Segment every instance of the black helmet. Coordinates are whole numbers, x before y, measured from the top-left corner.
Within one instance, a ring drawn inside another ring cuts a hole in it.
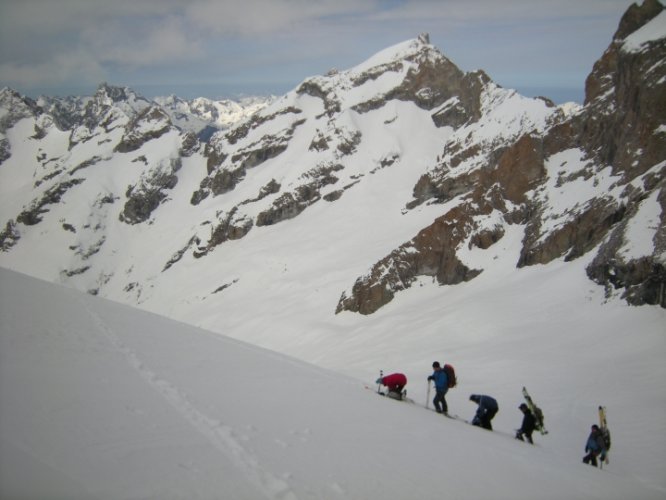
[[[432,367],[435,368],[440,368],[440,363],[437,361],[435,361],[432,363]]]
[[[526,403],[521,403],[519,407],[519,409],[524,410],[525,410],[529,409]]]

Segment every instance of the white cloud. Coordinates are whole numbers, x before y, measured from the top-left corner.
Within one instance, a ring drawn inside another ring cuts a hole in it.
[[[2,80],[13,86],[53,85],[65,83],[82,84],[95,84],[107,79],[107,73],[95,58],[85,51],[77,51],[75,52],[59,53],[43,61],[28,63],[4,62],[0,63],[0,73]]]
[[[119,26],[118,23],[108,24],[100,29],[96,28],[87,29],[82,33],[82,37],[94,53],[96,58],[103,64],[109,63],[113,65],[142,67],[169,64],[174,64],[200,57],[203,53],[201,42],[188,34],[180,19],[174,18],[161,19],[153,25],[143,25],[132,27]]]
[[[350,0],[340,0],[333,2],[326,0],[247,0],[243,1],[229,0],[202,0],[189,3],[186,12],[188,19],[198,26],[219,35],[249,36],[273,34],[296,29],[307,29],[313,24],[321,24],[338,16],[366,16],[378,7],[380,2],[376,0],[361,2]]]
[[[563,58],[562,67],[575,67],[575,79],[583,81],[584,74],[608,42],[630,0],[468,0],[81,0],[0,0],[0,86],[17,82],[90,81],[96,83],[103,79],[124,83],[145,80],[147,73],[160,71],[161,82],[181,72],[186,64],[192,81],[210,79],[213,72],[218,78],[251,78],[296,80],[335,67],[344,68],[355,64],[377,51],[428,30],[431,40],[464,69],[484,68],[491,74],[541,71],[545,62]]]

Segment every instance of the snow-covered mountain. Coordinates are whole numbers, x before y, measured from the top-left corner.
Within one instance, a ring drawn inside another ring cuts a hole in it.
[[[48,292],[1,272],[0,426],[14,469],[31,468],[87,498],[91,483],[100,497],[166,496],[214,496],[220,477],[237,486],[236,497],[252,497],[257,490],[269,498],[369,498],[440,497],[440,457],[458,449],[446,483],[462,498],[474,498],[498,484],[498,498],[570,497],[639,498],[664,494],[664,411],[666,194],[666,13],[656,0],[629,7],[611,42],[586,79],[586,104],[558,106],[499,87],[482,71],[465,73],[422,36],[383,50],[355,68],[314,77],[208,140],[173,117],[177,107],[143,98],[130,89],[102,85],[94,97],[33,101],[8,89],[0,93],[0,266],[296,357],[353,378],[345,389],[327,371],[287,369],[300,364],[271,352],[245,358],[231,342],[139,313],[67,290]],[[491,443],[465,427],[449,432],[420,409],[356,393],[362,382],[372,384],[379,370],[405,372],[410,393],[421,405],[426,399],[425,378],[434,359],[455,364],[461,385],[448,396],[451,410],[468,417],[470,392],[493,394],[501,403],[495,427],[506,434],[518,425],[521,386],[527,385],[544,409],[551,433],[536,450],[516,449],[513,439]],[[580,464],[582,446],[599,404],[608,406],[615,447],[606,477]],[[150,477],[179,477],[165,486],[130,475],[150,455]],[[358,409],[334,426],[341,400]],[[393,480],[392,459],[399,448],[404,474]],[[119,399],[101,404],[96,382]],[[128,470],[128,488],[105,486]],[[535,478],[516,494],[515,477]],[[345,432],[355,422],[367,422],[356,435]],[[232,410],[250,400],[254,411]],[[236,366],[247,359],[252,370]]]
[[[93,97],[35,102],[6,88],[0,95],[0,228],[1,266],[281,349],[295,349],[314,326],[305,321],[306,315],[342,328],[350,313],[368,315],[378,312],[415,285],[443,288],[501,275],[500,281],[549,264],[585,259],[590,286],[603,286],[606,300],[619,295],[630,304],[666,305],[664,178],[666,170],[666,14],[657,0],[648,0],[627,10],[610,45],[587,78],[585,106],[555,106],[547,100],[525,98],[512,90],[500,88],[482,71],[464,73],[423,36],[383,50],[352,69],[309,78],[288,94],[271,101],[248,118],[202,142],[176,115],[197,108],[200,120],[219,120],[211,106],[172,99],[151,102],[127,88],[102,85]],[[247,322],[247,310],[257,313]]]
[[[665,304],[663,191],[666,151],[664,98],[666,77],[664,12],[659,1],[647,1],[628,10],[610,46],[588,77],[586,105],[556,106],[544,99],[529,99],[497,86],[483,71],[464,73],[427,41],[427,35],[389,48],[350,70],[307,79],[293,91],[272,102],[249,104],[226,117],[257,109],[250,118],[202,143],[183,122],[222,125],[220,107],[201,100],[186,103],[175,98],[150,102],[128,89],[103,85],[93,98],[38,104],[5,88],[1,94],[2,194],[1,265],[111,298],[165,312],[193,302],[214,301],[227,308],[230,296],[255,296],[256,284],[250,276],[259,266],[272,283],[291,287],[296,280],[308,296],[316,286],[283,273],[278,276],[265,258],[259,263],[238,262],[237,254],[249,255],[257,239],[280,241],[294,227],[316,226],[305,246],[292,236],[291,247],[273,255],[304,253],[312,257],[329,293],[327,310],[373,313],[422,277],[431,277],[440,285],[468,282],[488,270],[476,264],[476,255],[498,252],[496,244],[516,229],[522,234],[516,268],[595,255],[586,272],[590,279],[633,304]],[[174,285],[189,290],[188,298],[171,293]],[[342,269],[339,261],[354,262]]]
[[[529,379],[519,364],[521,343],[531,355],[537,347],[528,331],[517,327],[478,346],[478,338],[468,335],[449,339],[465,363],[458,367],[460,385],[448,392],[449,408],[469,420],[476,408],[467,397],[479,391],[497,396],[500,406],[492,433],[442,416],[424,408],[426,378],[432,357],[421,358],[416,370],[408,370],[408,391],[416,404],[378,397],[372,380],[360,381],[181,323],[0,269],[0,498],[71,499],[318,499],[507,499],[518,500],[553,499],[663,499],[666,488],[663,471],[665,457],[663,331],[658,331],[659,310],[630,308],[618,302],[604,308],[589,302],[561,326],[554,310],[545,314],[553,327],[544,340],[552,357],[567,357],[557,374],[532,366]],[[599,402],[608,402],[608,419],[613,439],[608,463],[602,471],[581,463],[584,445]],[[549,435],[536,434],[534,447],[514,439],[513,430],[520,425],[521,385],[524,381],[545,412]],[[614,323],[630,329],[632,317],[648,325],[639,345],[630,330],[603,331]],[[555,278],[543,296],[556,299],[565,281]],[[367,342],[365,366],[374,371],[377,359]],[[615,351],[623,353],[622,370],[607,361]],[[495,296],[477,297],[485,310],[493,310]],[[499,373],[489,358],[515,366]],[[438,323],[438,310],[423,311],[429,322]],[[381,320],[389,331],[396,317]],[[609,342],[601,357],[599,344]],[[606,388],[599,379],[613,379]]]
[[[275,98],[271,96],[267,97],[261,97],[253,96],[240,98],[236,100],[225,99],[221,100],[213,100],[201,97],[190,100],[185,100],[173,95],[166,97],[157,97],[153,100],[160,105],[169,115],[173,124],[179,128],[197,133],[204,140],[208,139],[215,131],[227,129],[248,118],[256,112],[272,102]],[[208,135],[202,135],[202,131],[208,131]]]

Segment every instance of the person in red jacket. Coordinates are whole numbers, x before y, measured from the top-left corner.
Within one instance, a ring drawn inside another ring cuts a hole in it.
[[[376,383],[386,386],[388,390],[387,396],[396,399],[402,399],[404,386],[407,384],[407,379],[405,375],[401,373],[394,373],[389,375],[384,376],[377,379]]]

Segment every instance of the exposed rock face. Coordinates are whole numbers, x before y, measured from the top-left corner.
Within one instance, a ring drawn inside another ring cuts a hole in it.
[[[223,215],[218,225],[213,228],[210,237],[206,246],[197,250],[193,255],[198,258],[206,255],[217,246],[227,241],[241,239],[250,231],[253,225],[253,221],[246,217],[237,217],[238,208],[234,207],[230,213]]]
[[[304,174],[303,177],[309,181],[300,185],[292,192],[285,193],[275,200],[269,209],[258,214],[256,222],[257,226],[263,226],[272,225],[282,221],[294,218],[298,215],[310,205],[318,201],[321,197],[320,191],[322,187],[336,183],[338,180],[333,173],[345,168],[338,164],[332,165],[322,165]]]
[[[36,116],[42,111],[35,101],[27,97],[22,96],[17,92],[8,88],[4,88],[0,90],[0,108],[7,110],[0,115],[0,165],[6,160],[11,157],[11,146],[8,140],[4,136],[6,131],[12,127],[22,119],[28,117]]]
[[[245,177],[247,170],[258,166],[269,160],[277,157],[286,150],[295,130],[306,121],[299,119],[291,121],[290,126],[281,130],[276,134],[269,134],[262,136],[260,140],[239,149],[237,153],[230,156],[225,152],[225,148],[235,144],[247,136],[250,130],[272,121],[284,115],[301,113],[297,108],[289,107],[266,117],[256,116],[250,119],[248,123],[242,125],[225,135],[217,134],[206,147],[205,152],[208,159],[207,164],[208,176],[201,181],[200,188],[192,195],[191,202],[195,206],[211,194],[217,196],[232,191],[241,180]]]
[[[406,60],[418,63],[414,67],[410,68],[401,84],[385,94],[354,106],[354,110],[362,114],[384,106],[387,102],[395,99],[414,102],[418,106],[426,110],[435,110],[432,117],[437,126],[451,126],[456,128],[477,120],[480,114],[480,96],[484,85],[491,80],[484,72],[464,73],[453,63],[439,53],[434,53],[430,45],[423,45],[421,49]],[[395,70],[399,67],[390,67],[385,69]]]
[[[471,206],[462,206],[439,218],[430,226],[424,229],[412,240],[394,251],[375,265],[369,274],[357,279],[349,295],[343,293],[335,312],[346,310],[367,314],[371,314],[394,298],[395,293],[411,286],[417,276],[432,276],[442,285],[454,285],[464,281],[468,281],[478,275],[482,270],[471,269],[461,262],[456,254],[456,250],[466,238],[468,226],[474,222],[467,209]]]
[[[169,161],[150,172],[136,185],[129,186],[126,193],[127,200],[120,216],[120,220],[129,224],[137,224],[145,221],[150,217],[152,213],[167,196],[167,192],[175,187],[178,182],[178,178],[176,172],[180,169],[182,164],[180,158],[176,158]]]
[[[42,111],[35,101],[27,97],[22,96],[17,92],[8,88],[4,88],[0,90],[0,106],[8,111],[0,116],[0,133],[3,134],[20,120],[30,116],[35,116]]]
[[[4,252],[8,251],[17,243],[20,238],[20,235],[16,229],[16,225],[14,221],[10,219],[6,224],[4,229],[0,233],[0,249]]]
[[[664,9],[657,0],[646,0],[642,6],[632,5],[623,17],[611,44],[586,80],[586,111],[583,117],[583,130],[581,141],[589,152],[603,163],[613,166],[614,173],[621,173],[626,181],[630,181],[663,159],[666,148],[666,133],[655,133],[664,122],[663,118],[666,113],[666,66],[663,62],[663,55],[666,51],[666,39],[653,40],[641,45],[631,37]]]
[[[170,120],[167,114],[157,106],[151,106],[140,113],[129,123],[121,140],[115,147],[115,151],[125,153],[137,150],[144,144],[150,140],[158,138],[170,130],[171,126]]]
[[[36,200],[27,208],[22,211],[16,218],[16,222],[24,224],[29,226],[39,224],[42,220],[42,214],[48,212],[48,206],[58,203],[66,192],[73,187],[84,182],[83,177],[62,182],[48,189],[40,199]]]

